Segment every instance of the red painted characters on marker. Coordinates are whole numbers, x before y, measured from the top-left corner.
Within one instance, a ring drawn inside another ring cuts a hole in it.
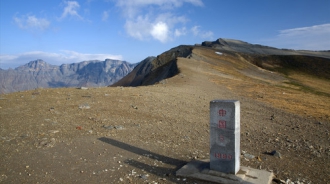
[[[226,127],[226,121],[223,120],[219,120],[218,124],[218,128],[225,129]]]
[[[220,109],[218,113],[219,113],[220,116],[225,116],[226,114],[226,110],[222,109]]]
[[[225,136],[221,135],[219,137],[220,142],[224,142],[224,137]]]
[[[221,153],[216,153],[214,154],[215,158],[226,160],[232,160],[232,158],[233,158],[231,154]]]

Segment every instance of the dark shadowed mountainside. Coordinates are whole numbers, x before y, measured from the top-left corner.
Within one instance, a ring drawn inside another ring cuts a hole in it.
[[[36,60],[22,66],[15,68],[17,69],[0,70],[0,93],[6,93],[31,89],[40,88],[76,87],[90,87],[107,86],[117,81],[129,73],[137,64],[131,64],[125,61],[113,60],[107,59],[104,61],[86,61],[78,63],[68,64],[64,64],[60,66],[51,65],[42,60]]]

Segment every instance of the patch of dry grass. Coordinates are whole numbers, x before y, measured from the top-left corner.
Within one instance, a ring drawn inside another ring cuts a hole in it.
[[[290,112],[304,116],[309,116],[328,121],[330,120],[330,98],[328,94],[330,94],[330,84],[329,80],[295,72],[291,72],[284,81],[272,80],[270,76],[267,80],[257,77],[257,68],[249,65],[242,57],[230,55],[216,55],[211,49],[195,49],[194,53],[199,55],[206,60],[207,63],[211,63],[213,69],[218,72],[207,72],[213,82],[227,87],[228,89],[233,90],[241,95],[270,104],[275,107],[286,110]],[[219,78],[219,73],[225,74],[230,76],[233,78]],[[245,75],[240,72],[248,68],[249,70],[249,76]],[[282,78],[282,75],[272,71],[272,75],[277,75]]]

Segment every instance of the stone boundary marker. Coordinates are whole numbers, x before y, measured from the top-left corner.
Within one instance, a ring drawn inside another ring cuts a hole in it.
[[[272,172],[250,168],[248,167],[240,166],[240,102],[236,100],[214,100],[210,102],[210,159],[204,160],[193,160],[184,166],[176,172],[177,176],[193,178],[217,183],[236,184],[270,184],[274,176]]]
[[[229,174],[235,174],[239,171],[240,167],[240,102],[233,100],[214,100],[210,102],[210,169],[213,170],[218,171]]]

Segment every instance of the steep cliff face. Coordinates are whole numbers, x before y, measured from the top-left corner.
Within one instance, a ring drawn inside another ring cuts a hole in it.
[[[86,61],[78,63],[68,64],[64,64],[60,66],[51,65],[40,59],[28,63],[15,69],[4,70],[0,70],[0,93],[6,93],[31,89],[38,88],[72,87],[79,87],[84,86],[88,87],[107,86],[116,82],[133,70],[136,64],[131,64],[125,61],[113,60],[108,59],[104,61]]]

